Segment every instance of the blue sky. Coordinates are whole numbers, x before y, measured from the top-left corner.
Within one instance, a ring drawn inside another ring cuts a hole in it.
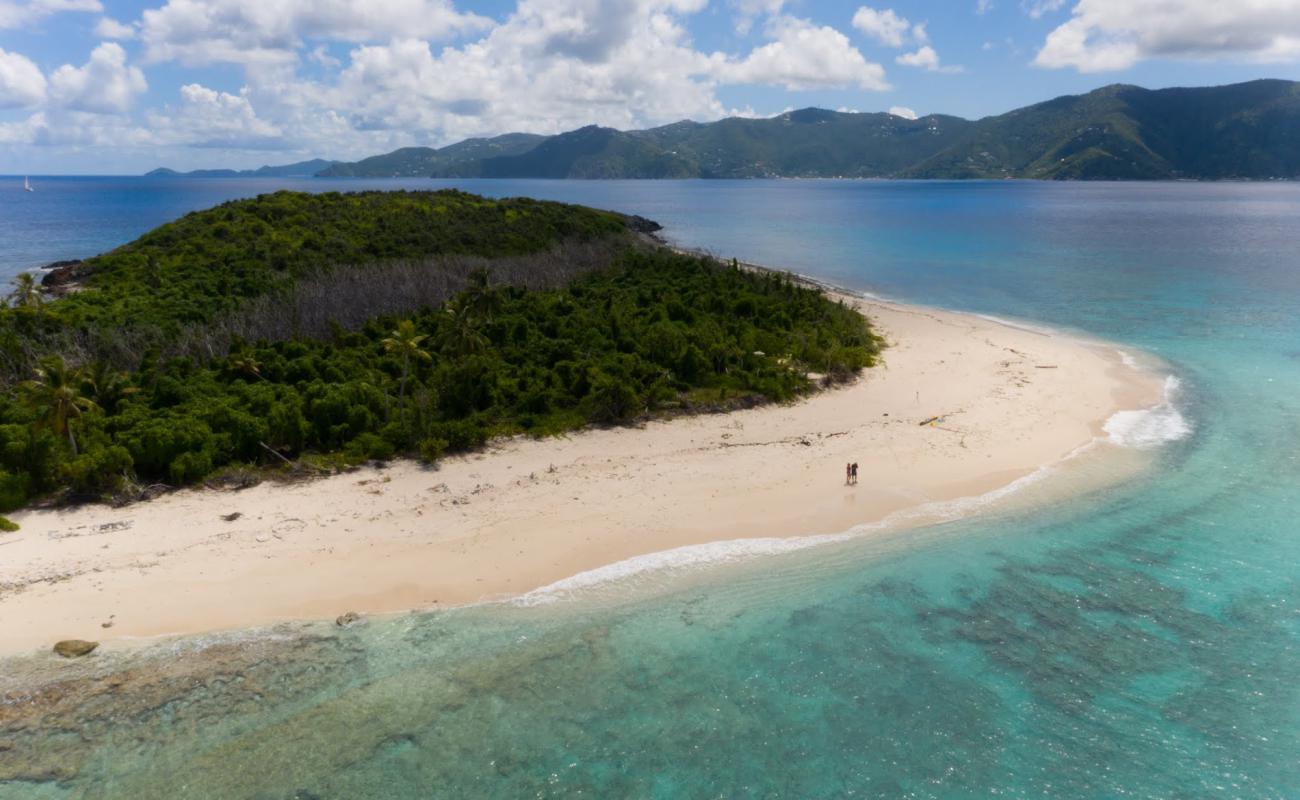
[[[923,114],[939,112],[975,118],[1117,81],[1155,87],[1229,83],[1261,77],[1300,78],[1300,0],[901,0],[869,3],[808,0],[383,0],[0,0],[0,174],[133,173],[162,164],[179,168],[276,164],[312,157],[351,159],[408,145],[441,145],[472,136],[520,130],[549,133],[594,123],[623,128],[647,127],[686,118],[705,120],[736,114],[765,116],[805,106]]]

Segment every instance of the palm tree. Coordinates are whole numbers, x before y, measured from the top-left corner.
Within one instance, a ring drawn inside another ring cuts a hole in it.
[[[468,313],[472,314],[478,322],[488,321],[500,308],[503,301],[497,288],[492,285],[490,272],[487,268],[479,267],[469,272],[467,286],[463,293],[462,304]]]
[[[488,346],[488,340],[478,329],[479,315],[468,302],[466,297],[448,303],[447,312],[451,318],[451,330],[447,349],[458,355],[466,355],[481,352]]]
[[[427,336],[419,333],[413,321],[408,318],[398,322],[397,326],[391,334],[381,341],[385,351],[398,355],[402,361],[402,374],[399,386],[399,405],[404,402],[404,393],[413,360],[432,361],[432,356],[421,347]]]
[[[55,355],[43,359],[36,371],[36,377],[22,385],[27,401],[38,414],[38,424],[48,426],[59,436],[67,435],[74,457],[79,453],[72,422],[80,420],[85,414],[98,408],[95,402],[82,394],[80,386],[81,382],[78,372],[69,368],[62,357]]]
[[[82,384],[83,392],[91,397],[97,406],[110,414],[125,397],[138,393],[140,389],[132,384],[129,376],[125,373],[114,369],[104,361],[96,361],[89,371],[82,372]]]
[[[42,289],[31,273],[24,272],[17,275],[13,281],[13,289],[7,298],[15,307],[38,307],[42,301]]]
[[[251,352],[242,352],[238,353],[232,353],[229,357],[228,362],[230,366],[234,371],[252,376],[262,380],[266,380],[260,371],[261,364]]]

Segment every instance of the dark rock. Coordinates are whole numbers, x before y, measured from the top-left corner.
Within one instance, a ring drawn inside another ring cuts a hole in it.
[[[663,226],[659,223],[653,220],[637,215],[628,215],[624,217],[625,223],[630,230],[640,233],[653,233],[662,230]]]
[[[68,260],[54,262],[45,266],[46,273],[42,279],[42,286],[49,288],[61,288],[78,283],[89,275],[91,271],[91,267],[81,260]]]
[[[234,521],[238,519],[242,516],[242,512],[232,512],[232,513],[221,515],[221,519],[225,521],[230,522]]]
[[[99,646],[99,642],[94,642],[82,640],[64,640],[55,644],[53,649],[55,653],[65,658],[73,658],[85,656],[91,653]]]
[[[336,618],[335,622],[338,627],[347,627],[360,621],[362,616],[356,612],[349,611]]]

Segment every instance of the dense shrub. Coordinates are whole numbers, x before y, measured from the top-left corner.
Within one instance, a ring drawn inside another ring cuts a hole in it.
[[[416,454],[428,461],[479,447],[495,435],[523,432],[545,436],[588,424],[621,424],[658,411],[757,399],[783,401],[810,390],[809,372],[845,379],[874,361],[880,342],[861,315],[777,274],[750,272],[656,248],[628,247],[607,256],[605,265],[558,288],[531,289],[493,284],[487,273],[471,275],[464,290],[439,307],[372,319],[352,331],[333,326],[326,335],[257,342],[229,337],[212,357],[168,358],[156,352],[127,374],[98,363],[49,365],[69,374],[70,395],[58,395],[38,377],[0,399],[0,512],[62,487],[85,493],[111,493],[122,480],[190,484],[227,465],[269,463],[320,453],[351,462]],[[262,197],[251,208],[222,206],[207,215],[205,227],[188,217],[112,254],[114,281],[148,282],[151,269],[172,275],[188,257],[230,254],[227,280],[250,280],[233,288],[212,275],[189,285],[191,311],[223,291],[237,296],[269,274],[291,275],[306,251],[333,246],[334,236],[354,237],[357,229],[333,220],[347,208],[357,209],[380,239],[347,245],[384,251],[424,235],[409,220],[424,214],[409,194],[391,198],[396,220],[381,224],[376,197],[321,196],[319,206],[299,195]],[[499,214],[502,207],[528,211],[543,228],[579,229],[606,223],[596,212],[567,219],[551,208],[520,201],[494,204],[454,192],[435,216]],[[84,304],[79,294],[47,304],[49,315],[94,313],[127,325],[144,301],[126,293],[122,302]],[[461,229],[463,244],[489,252],[515,252],[542,234],[491,240],[480,222]],[[252,246],[230,251],[241,232],[252,232]]]

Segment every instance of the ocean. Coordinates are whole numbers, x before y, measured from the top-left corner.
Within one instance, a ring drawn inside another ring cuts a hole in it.
[[[866,536],[747,556],[722,547],[715,558],[660,559],[661,569],[623,568],[509,603],[377,619],[343,630],[326,623],[183,640],[119,658],[137,682],[50,715],[38,730],[46,760],[27,769],[3,767],[12,752],[0,745],[0,798],[459,798],[463,797],[1292,798],[1300,791],[1300,184],[779,181],[625,182],[34,178],[35,193],[0,191],[0,278],[55,259],[91,255],[193,209],[278,188],[335,190],[453,186],[489,195],[527,195],[618,209],[659,220],[674,243],[798,271],[858,291],[1104,337],[1134,354],[1151,353],[1173,370],[1166,407],[1112,421],[1111,438],[1150,450],[1155,463],[1141,478],[1104,491],[954,521],[899,535]],[[187,673],[189,653],[216,644],[210,669]]]

